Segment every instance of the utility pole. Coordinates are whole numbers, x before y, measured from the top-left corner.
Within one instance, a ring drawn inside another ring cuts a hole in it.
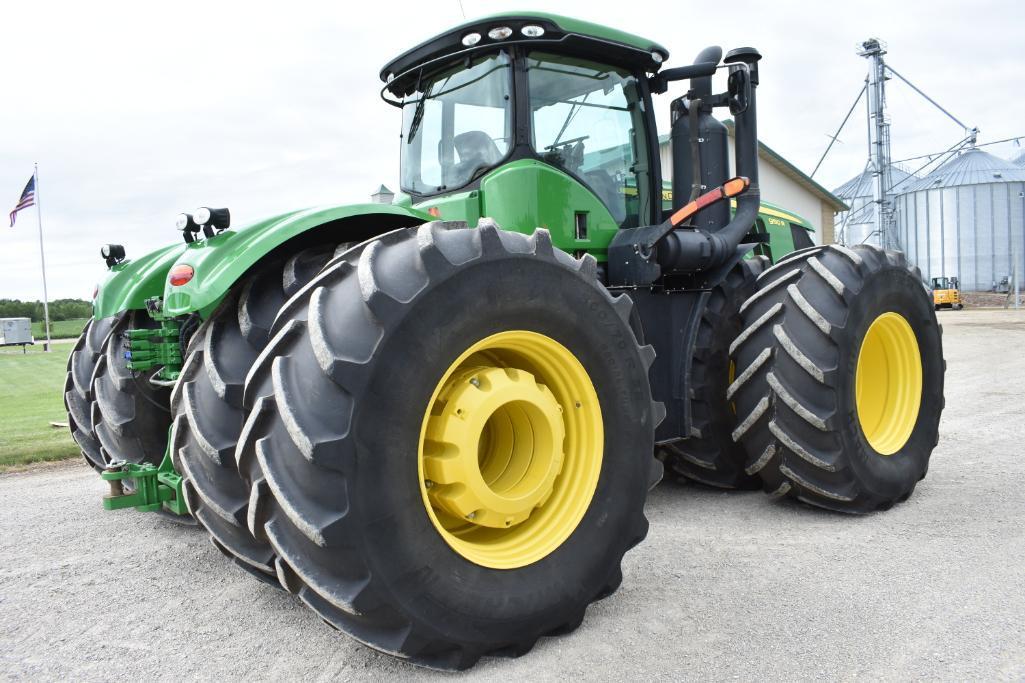
[[[891,163],[889,122],[885,114],[885,95],[886,67],[882,57],[887,53],[878,39],[870,38],[862,43],[858,54],[868,59],[870,64],[867,82],[868,104],[869,156],[869,167],[873,180],[873,198],[876,229],[880,235],[880,243],[883,248],[892,248],[891,240],[893,207],[888,191],[888,184],[891,177],[890,168]]]

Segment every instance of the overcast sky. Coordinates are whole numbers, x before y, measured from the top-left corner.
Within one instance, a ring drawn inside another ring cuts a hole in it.
[[[181,238],[173,226],[175,214],[202,205],[230,207],[236,226],[279,211],[313,205],[362,201],[382,182],[396,190],[399,113],[379,100],[379,67],[405,48],[463,21],[459,0],[368,2],[217,3],[212,1],[163,3],[55,2],[0,2],[0,206],[5,216],[0,235],[0,298],[42,298],[35,209],[21,213],[15,228],[7,229],[6,217],[38,161],[50,297],[89,297],[104,268],[97,249],[105,242],[123,242],[130,257]],[[981,128],[980,143],[1025,134],[1025,5],[1016,0],[961,2],[797,2],[733,0],[723,3],[569,0],[545,8],[642,34],[670,48],[670,65],[686,64],[705,45],[754,45],[762,51],[759,130],[762,140],[809,173],[862,85],[868,64],[854,53],[857,43],[873,35],[887,43],[891,65],[967,123]],[[943,149],[961,137],[960,129],[896,80],[888,87],[895,159]],[[862,170],[866,156],[864,112],[859,109],[815,179],[831,189]],[[468,18],[524,7],[516,2],[461,0]],[[666,133],[668,96],[657,102],[660,130]],[[1021,151],[1008,143],[985,148],[1004,157]]]

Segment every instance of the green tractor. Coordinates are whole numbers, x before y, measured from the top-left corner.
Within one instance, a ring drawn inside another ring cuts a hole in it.
[[[290,212],[235,230],[227,209],[202,209],[178,217],[181,242],[130,261],[118,244],[103,248],[110,274],[96,292],[94,318],[71,355],[65,396],[71,429],[87,461],[111,484],[105,507],[156,510],[198,521],[224,555],[260,579],[297,595],[325,621],[369,646],[433,668],[466,668],[483,656],[524,654],[541,638],[578,627],[589,604],[613,593],[621,583],[621,558],[647,534],[644,501],[667,467],[676,475],[723,488],[763,488],[773,495],[852,514],[885,509],[907,498],[926,472],[944,400],[941,339],[930,297],[901,254],[868,247],[815,246],[801,219],[759,201],[756,106],[760,54],[752,48],[703,50],[693,65],[663,69],[668,51],[657,43],[610,28],[549,14],[511,13],[466,23],[401,54],[381,70],[384,100],[402,111],[401,198],[393,204],[354,204]],[[691,88],[672,103],[672,201],[665,203],[652,96],[685,79]],[[730,171],[726,131],[713,110],[728,109],[736,124],[735,172]],[[725,91],[714,92],[713,75],[725,73]]]

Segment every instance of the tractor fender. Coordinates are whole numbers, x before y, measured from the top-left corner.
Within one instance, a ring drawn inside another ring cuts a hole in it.
[[[186,244],[179,243],[169,245],[132,260],[127,260],[111,267],[105,279],[98,284],[93,303],[93,315],[96,320],[113,316],[123,311],[144,308],[146,299],[163,295],[168,271],[185,249]]]
[[[165,315],[182,315],[198,311],[204,319],[228,292],[230,288],[254,266],[286,243],[301,240],[311,242],[361,242],[388,231],[420,224],[431,220],[431,216],[424,212],[402,206],[367,203],[306,209],[264,220],[236,230],[229,229],[211,238],[188,244],[178,255],[173,265],[188,265],[195,271],[192,279],[183,285],[173,286],[166,279],[163,288]]]

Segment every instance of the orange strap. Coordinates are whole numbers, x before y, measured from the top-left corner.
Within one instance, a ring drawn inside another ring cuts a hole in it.
[[[677,226],[685,221],[702,209],[722,199],[731,198],[743,193],[751,183],[747,177],[738,176],[729,180],[723,185],[700,196],[677,211],[670,218],[671,225]]]

